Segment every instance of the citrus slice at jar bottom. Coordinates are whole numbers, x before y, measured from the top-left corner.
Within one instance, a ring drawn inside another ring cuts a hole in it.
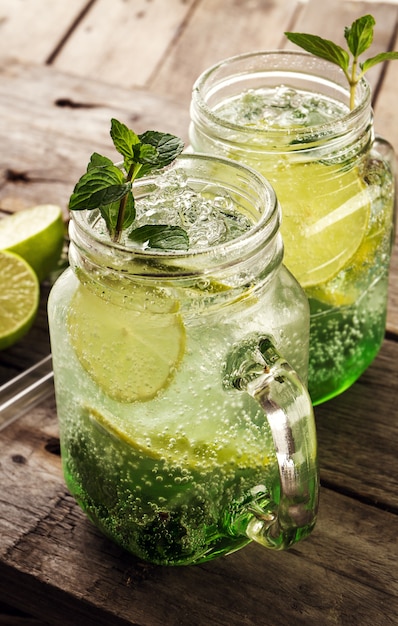
[[[35,273],[25,260],[13,253],[7,252],[0,252],[0,350],[9,347],[21,338],[30,328],[36,316],[39,302],[39,283]]]
[[[34,270],[40,282],[48,275],[55,266],[61,254],[64,237],[64,225],[60,208],[55,205],[39,205],[18,212],[0,219],[0,250],[8,250],[17,254],[24,258]]]
[[[340,164],[326,165],[320,162],[313,163],[291,164],[279,170],[277,177],[272,180],[282,209],[282,223],[281,230],[285,245],[285,253],[284,262],[303,287],[309,287],[321,284],[335,276],[351,259],[361,244],[367,228],[370,212],[370,197],[366,186],[360,177],[357,168],[345,171]]]
[[[187,435],[174,431],[172,427],[169,432],[159,432],[146,428],[141,434],[136,426],[132,428],[131,423],[127,420],[111,414],[103,409],[99,411],[91,407],[85,407],[84,411],[91,423],[104,432],[118,440],[126,443],[141,459],[146,458],[169,463],[173,466],[182,464],[192,469],[205,470],[211,467],[223,467],[221,466],[240,468],[271,467],[274,461],[271,444],[263,447],[249,442],[242,448],[242,437],[230,438],[225,432],[225,437],[221,440],[216,441],[212,439],[212,434],[208,434],[208,440],[204,437],[195,441]]]
[[[150,293],[143,289],[136,289],[130,296],[134,306],[120,306],[112,302],[112,296],[101,297],[86,287],[80,284],[72,300],[68,320],[68,328],[72,344],[81,364],[106,395],[116,400],[124,403],[149,400],[168,385],[180,363],[185,350],[185,330],[175,301],[154,290]],[[150,300],[152,308],[147,307]]]

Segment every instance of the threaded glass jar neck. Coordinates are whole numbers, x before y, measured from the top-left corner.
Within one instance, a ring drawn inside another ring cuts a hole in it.
[[[262,150],[272,152],[315,150],[327,143],[332,151],[338,151],[357,142],[361,138],[360,143],[369,143],[373,136],[370,86],[364,77],[359,81],[356,91],[356,104],[354,110],[349,109],[349,86],[343,71],[335,64],[303,52],[281,51],[261,51],[231,57],[207,69],[194,83],[191,105],[191,135],[197,133],[230,146],[250,145],[249,150]],[[248,91],[281,86],[320,94],[342,105],[341,114],[325,122],[306,126],[294,125],[287,127],[274,127],[260,128],[255,125],[235,123],[229,121],[218,112],[220,103]],[[195,147],[195,139],[191,136],[191,142]]]
[[[186,251],[178,251],[126,246],[113,242],[99,225],[101,218],[99,210],[73,212],[70,224],[70,258],[71,266],[89,274],[115,273],[150,285],[199,279],[210,275],[226,284],[238,287],[257,277],[271,274],[282,263],[283,249],[279,232],[280,220],[280,210],[273,188],[260,174],[233,161],[204,155],[185,154],[178,157],[170,169],[182,168],[187,178],[187,183],[196,191],[211,194],[215,191],[228,194],[238,209],[251,219],[252,225],[245,233],[224,243]],[[136,201],[155,192],[158,187],[158,176],[141,178],[133,184]]]

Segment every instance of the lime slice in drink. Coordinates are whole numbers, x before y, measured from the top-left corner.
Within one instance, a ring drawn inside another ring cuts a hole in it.
[[[120,402],[146,401],[152,398],[169,384],[182,359],[185,349],[185,330],[176,302],[159,291],[131,287],[125,300],[120,302],[120,294],[115,291],[114,302],[112,291],[101,292],[101,296],[88,287],[80,284],[72,300],[68,320],[69,333],[73,347],[83,367],[106,395]]]
[[[326,165],[320,162],[315,163],[291,164],[278,173],[278,180],[273,180],[282,209],[282,223],[281,230],[285,245],[285,253],[284,262],[304,288],[322,284],[329,280],[345,267],[358,249],[364,237],[368,223],[370,211],[370,198],[369,193],[356,168],[344,171],[341,165]]]
[[[358,301],[362,294],[365,290],[369,280],[369,274],[377,259],[386,252],[388,254],[390,243],[388,224],[378,220],[371,228],[368,228],[367,234],[346,267],[346,271],[327,282],[307,289],[307,296],[325,303],[329,306],[339,307],[349,306]]]
[[[260,446],[255,442],[246,442],[243,446],[241,437],[222,439],[214,438],[211,432],[205,433],[198,439],[179,432],[178,429],[170,428],[170,432],[150,431],[149,424],[142,434],[136,427],[132,428],[130,423],[125,418],[110,414],[104,410],[99,411],[91,407],[86,407],[87,416],[92,424],[109,435],[128,444],[142,460],[146,458],[180,465],[181,463],[193,469],[202,470],[212,467],[231,466],[238,468],[260,467],[264,468],[273,464],[274,459],[271,446]],[[167,425],[172,427],[172,423]]]
[[[34,270],[40,282],[48,275],[55,266],[61,254],[64,237],[64,225],[60,208],[55,205],[39,205],[18,212],[0,219],[0,250],[8,250],[14,252],[24,258]]]
[[[39,283],[35,273],[25,260],[13,253],[0,251],[0,349],[4,349],[10,346],[26,334],[35,319],[39,302]]]

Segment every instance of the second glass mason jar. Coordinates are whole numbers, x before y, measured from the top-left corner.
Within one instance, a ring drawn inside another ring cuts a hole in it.
[[[70,267],[56,282],[49,297],[49,320],[64,475],[69,489],[91,520],[106,534],[124,548],[150,562],[169,565],[196,563],[239,549],[252,539],[269,548],[284,549],[309,534],[315,523],[318,499],[318,475],[316,434],[311,402],[303,382],[307,376],[309,321],[308,299],[297,282],[282,264],[283,250],[279,227],[280,212],[274,192],[262,177],[236,163],[198,155],[181,155],[165,175],[143,178],[134,183],[136,203],[149,201],[151,218],[166,207],[186,225],[193,224],[198,244],[186,251],[149,248],[129,242],[116,243],[110,240],[98,211],[74,211],[70,225]],[[213,233],[221,233],[216,242],[210,242]]]
[[[364,78],[358,83],[355,108],[350,111],[348,85],[342,71],[334,64],[301,52],[278,51],[249,53],[225,60],[205,71],[197,80],[193,88],[191,107],[190,141],[194,151],[226,156],[256,169],[268,178],[275,189],[282,208],[282,234],[285,246],[285,263],[306,291],[311,309],[309,392],[315,405],[346,390],[366,369],[379,351],[385,332],[389,265],[393,238],[394,198],[393,150],[389,143],[374,134],[369,83]]]

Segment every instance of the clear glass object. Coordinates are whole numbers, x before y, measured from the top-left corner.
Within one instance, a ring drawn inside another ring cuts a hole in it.
[[[272,187],[259,175],[233,162],[197,155],[180,155],[173,168],[184,172],[189,189],[204,196],[213,205],[227,194],[237,211],[249,219],[252,228],[226,242],[185,252],[135,248],[111,242],[102,230],[98,211],[73,212],[70,225],[70,266],[54,285],[49,298],[49,320],[57,407],[64,472],[68,488],[91,520],[107,535],[124,548],[150,562],[171,565],[197,563],[237,550],[253,539],[268,548],[285,549],[310,533],[315,523],[318,500],[318,474],[316,435],[311,402],[305,384],[307,373],[309,324],[308,302],[300,286],[282,264],[283,248],[279,230],[280,210]],[[149,177],[135,182],[136,201],[154,194],[160,186],[159,177]]]
[[[370,86],[364,78],[358,83],[355,108],[350,112],[348,85],[342,71],[336,65],[302,52],[276,51],[251,53],[225,60],[205,71],[194,84],[191,106],[190,140],[193,150],[231,158],[254,168],[268,178],[275,190],[282,208],[282,234],[285,246],[284,262],[304,288],[309,299],[311,313],[309,375],[308,387],[314,404],[318,404],[344,391],[364,372],[379,351],[385,330],[389,265],[393,238],[394,191],[393,150],[388,142],[374,134]]]

